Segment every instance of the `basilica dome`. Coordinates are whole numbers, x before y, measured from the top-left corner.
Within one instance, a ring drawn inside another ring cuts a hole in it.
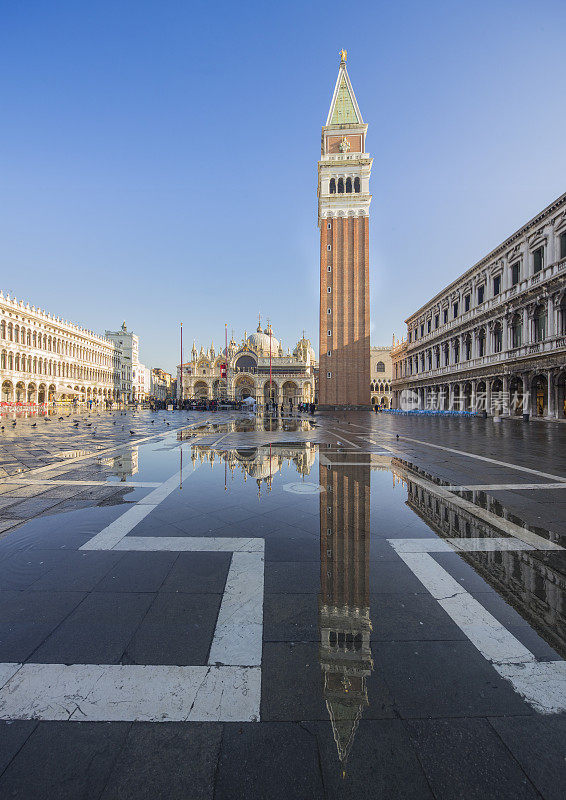
[[[273,357],[278,353],[280,347],[280,343],[273,334],[269,335],[271,329],[269,325],[263,332],[259,323],[256,332],[247,337],[247,344],[254,349],[260,355],[269,355],[270,349]]]

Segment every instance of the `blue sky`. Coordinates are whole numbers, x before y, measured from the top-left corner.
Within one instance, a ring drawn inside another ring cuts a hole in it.
[[[372,342],[385,345],[404,331],[403,319],[566,189],[566,105],[563,98],[566,3],[547,0],[497,2],[370,2],[354,5],[341,2],[186,2],[129,0],[0,2],[0,288],[99,332],[126,323],[140,334],[142,360],[172,370],[178,358],[178,322],[184,321],[185,341],[222,344],[225,321],[239,336],[255,327],[259,310],[286,346],[294,344],[303,329],[315,341],[318,321],[318,231],[316,225],[316,164],[320,151],[320,129],[325,120],[343,46],[348,50],[348,68],[365,122],[369,123],[368,146],[373,156],[371,235],[371,296]]]

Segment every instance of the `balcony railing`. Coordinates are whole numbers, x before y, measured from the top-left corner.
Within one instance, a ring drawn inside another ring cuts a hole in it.
[[[464,360],[444,366],[403,376],[394,380],[418,381],[427,378],[433,378],[470,369],[475,369],[495,364],[512,361],[535,354],[543,354],[566,349],[566,335],[561,334],[549,337],[541,341],[527,343],[515,348],[510,348],[504,351]]]
[[[523,279],[517,284],[504,290],[499,294],[474,307],[428,333],[407,343],[408,351],[420,348],[423,344],[445,335],[456,328],[498,307],[518,295],[528,291],[532,288],[546,282],[558,274],[566,271],[566,258],[546,267],[538,273]]]

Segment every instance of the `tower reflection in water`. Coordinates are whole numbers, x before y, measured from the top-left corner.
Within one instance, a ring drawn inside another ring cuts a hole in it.
[[[320,633],[319,657],[321,666],[324,698],[329,715],[342,772],[345,777],[347,760],[352,747],[358,725],[368,701],[366,681],[373,668],[370,640],[371,626],[369,606],[370,483],[370,455],[340,453],[340,465],[320,463],[320,525],[321,585],[318,614]],[[345,464],[349,460],[356,463]]]

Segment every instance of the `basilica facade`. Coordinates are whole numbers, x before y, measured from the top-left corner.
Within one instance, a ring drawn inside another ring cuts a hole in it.
[[[245,334],[239,343],[232,337],[226,348],[216,352],[213,342],[206,350],[193,342],[190,360],[177,367],[178,400],[203,399],[225,399],[237,401],[252,397],[260,404],[266,404],[271,399],[278,405],[314,401],[314,373],[316,364],[315,353],[310,341],[303,335],[293,350],[284,351],[282,344],[275,336],[269,324],[263,330],[260,319],[256,332],[249,335]]]

